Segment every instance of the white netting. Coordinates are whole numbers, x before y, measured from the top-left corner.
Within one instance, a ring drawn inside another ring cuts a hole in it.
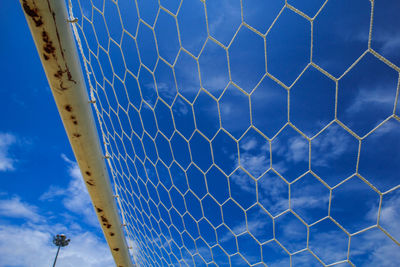
[[[134,258],[139,266],[174,265],[219,265],[318,266],[323,265],[396,266],[400,264],[399,208],[400,204],[399,149],[400,125],[398,101],[400,61],[399,22],[395,10],[400,7],[396,1],[341,0],[313,1],[206,1],[190,0],[93,1],[78,0],[71,3],[71,20],[78,19],[73,25],[88,77],[88,81],[119,201],[126,232]]]

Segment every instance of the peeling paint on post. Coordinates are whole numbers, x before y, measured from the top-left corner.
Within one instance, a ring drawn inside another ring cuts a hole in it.
[[[69,23],[65,1],[53,0],[20,0],[27,21],[40,57],[57,106],[80,169],[85,182],[105,237],[107,241],[117,266],[133,266],[125,239],[108,175],[94,121],[75,43]]]

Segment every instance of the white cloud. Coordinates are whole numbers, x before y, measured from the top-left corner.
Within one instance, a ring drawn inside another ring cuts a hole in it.
[[[399,197],[389,200],[388,203],[385,203],[385,207],[382,208],[381,213],[381,224],[383,219],[386,222],[393,222],[393,229],[394,228],[398,230],[392,232],[396,233],[400,233],[400,226],[398,223],[394,223],[394,222],[398,222],[398,218],[400,214],[398,207],[400,207],[400,195]],[[373,217],[374,218],[377,216]]]
[[[257,140],[254,138],[250,138],[244,142],[241,143],[240,148],[246,151],[252,150],[256,148],[258,144]]]
[[[34,222],[38,222],[43,220],[42,216],[37,213],[37,207],[29,204],[27,203],[22,202],[20,198],[16,196],[15,196],[10,199],[1,199],[0,202],[0,215],[5,217],[26,219],[30,220]]]
[[[241,190],[249,192],[255,192],[256,187],[255,182],[249,175],[242,170],[240,169],[238,169],[235,173],[230,176],[230,182],[236,184]]]
[[[310,192],[308,196],[294,197],[291,198],[291,202],[293,206],[298,209],[302,209],[303,208],[307,210],[303,211],[306,217],[306,215],[310,215],[310,217],[313,213],[313,211],[307,211],[308,210],[316,208],[324,209],[322,208],[328,207],[327,205],[329,201],[328,197],[324,195],[315,193],[313,196],[311,192]]]
[[[390,235],[400,242],[400,208],[399,210],[400,204],[400,190],[396,190],[398,191],[393,191],[383,197],[382,205],[380,215],[380,219],[379,223]],[[367,214],[367,218],[376,219],[376,210],[374,206]],[[375,209],[375,214],[374,212]]]
[[[189,108],[190,106],[185,101],[180,99],[181,98],[177,98],[175,102],[174,103],[174,111],[175,109],[177,113],[183,116],[187,115],[189,112]]]
[[[282,228],[282,230],[278,239],[280,238],[284,240],[287,239],[293,241],[293,243],[306,241],[305,240],[307,234],[306,231],[306,226],[305,226],[294,216],[290,216],[292,217],[285,217],[284,222],[280,222],[280,224]],[[296,246],[296,243],[292,245]]]
[[[393,87],[389,84],[378,84],[375,89],[367,88],[358,88],[358,94],[354,98],[354,102],[346,109],[346,113],[350,115],[364,110],[371,105],[377,105],[381,106],[394,105],[395,99],[395,90],[388,91],[387,89]],[[371,86],[369,83],[365,86]]]
[[[51,266],[55,256],[57,248],[52,243],[53,234],[57,232],[58,228],[50,225],[26,225],[22,226],[8,225],[0,225],[0,266],[24,266],[28,267],[33,266]],[[106,243],[101,241],[97,236],[89,232],[77,232],[79,233],[67,234],[67,237],[71,239],[70,245],[61,249],[57,263],[57,267],[76,266],[115,266],[108,247]]]
[[[179,54],[178,60],[175,66],[175,73],[178,87],[178,91],[184,94],[189,94],[194,96],[199,91],[200,87],[199,82],[198,69],[195,60],[188,54],[182,50]]]
[[[16,143],[16,138],[14,135],[7,133],[0,133],[0,171],[11,171],[15,169],[15,164],[16,160],[14,159],[10,153],[10,147]]]
[[[249,232],[256,236],[261,235],[269,231],[269,227],[266,226],[271,222],[267,220],[258,220],[258,217],[255,217],[257,218],[249,221],[248,221],[247,225],[248,229]],[[261,212],[260,213],[261,215]]]
[[[242,166],[251,174],[256,178],[257,178],[264,172],[269,168],[269,156],[266,151],[265,155],[260,153],[258,154],[245,153],[241,154],[241,156],[240,161]]]
[[[106,243],[93,233],[82,230],[82,228],[74,222],[64,225],[51,222],[52,216],[45,217],[41,215],[41,208],[21,200],[20,196],[13,196],[13,197],[0,200],[0,215],[2,219],[0,226],[0,267],[21,266],[51,266],[56,252],[56,247],[52,244],[52,239],[55,234],[64,233],[71,239],[70,245],[61,250],[57,267],[68,266],[114,266],[112,256]],[[13,224],[15,218],[23,219],[23,223],[19,225]],[[74,216],[73,221],[77,220]],[[7,196],[7,193],[1,196]]]
[[[57,186],[51,185],[47,191],[41,195],[39,199],[43,201],[47,200],[52,201],[57,197],[64,196],[66,192],[66,189],[63,189]]]
[[[315,253],[327,264],[331,264],[339,261],[346,260],[348,248],[348,238],[344,232],[341,233],[339,228],[335,229],[330,227],[317,233],[313,233],[312,237],[310,237],[310,246],[311,250]]]
[[[224,12],[219,12],[217,17],[212,20],[209,21],[209,24],[210,32],[215,33],[213,32],[218,32],[220,33],[225,31],[226,33],[227,24],[231,25],[237,23],[237,19],[241,16],[240,11],[240,6],[237,5],[237,2],[233,1],[226,0],[224,1],[218,1],[219,5],[221,6],[217,7]],[[223,24],[226,23],[225,25]]]
[[[68,171],[71,177],[76,178],[82,179],[82,176],[79,167],[77,163],[69,159],[65,154],[61,154],[61,156],[64,161],[69,164],[68,169]]]
[[[284,158],[284,161],[290,163],[288,162],[295,163],[304,162],[308,160],[309,145],[306,139],[295,132],[295,136],[290,132],[290,136],[285,139],[281,140],[277,139],[274,140],[274,150],[276,154]],[[273,164],[277,164],[277,162]]]
[[[378,140],[382,138],[388,137],[391,135],[398,135],[400,132],[400,124],[397,120],[393,119],[390,119],[375,130],[370,136],[370,138],[372,138],[376,140]]]
[[[313,153],[312,164],[316,166],[321,166],[328,167],[331,162],[340,158],[344,154],[348,152],[348,148],[351,146],[351,142],[353,137],[346,131],[337,124],[333,124],[326,129],[323,133],[313,140],[312,146],[313,150]]]
[[[61,156],[63,160],[67,163],[68,172],[71,178],[68,187],[64,189],[56,186],[50,186],[49,190],[44,193],[40,198],[40,200],[45,201],[53,201],[57,198],[62,198],[62,203],[68,210],[80,215],[82,215],[86,222],[93,226],[98,226],[99,223],[93,209],[93,207],[81,174],[79,167],[77,163],[69,159],[66,155],[62,154]]]
[[[393,54],[393,53],[397,53],[400,46],[400,34],[395,35],[397,36],[389,35],[381,36],[380,40],[379,41],[383,43],[383,45],[382,49],[384,53]]]
[[[258,180],[258,188],[259,200],[262,205],[268,210],[268,212],[275,216],[280,213],[289,208],[288,193],[288,185],[278,176],[272,171],[270,171]]]
[[[295,138],[291,138],[288,140],[289,146],[289,151],[291,151],[286,154],[290,158],[288,159],[296,163],[301,161],[305,161],[307,159],[308,149],[308,143],[301,137],[293,137]]]
[[[139,252],[141,249],[136,240],[134,240],[130,237],[125,239],[128,245],[131,249],[128,250],[128,251],[132,258],[133,258],[134,262],[138,262],[139,260],[138,255],[139,257]],[[161,242],[158,242],[158,244],[161,244]],[[158,238],[157,238],[158,240],[160,239]]]
[[[217,66],[212,70],[211,69],[206,73],[212,73],[215,75],[213,76],[209,75],[205,76],[208,78],[202,80],[202,84],[205,89],[211,93],[216,96],[221,93],[226,86],[228,81],[226,75],[224,75],[224,70],[218,69]]]
[[[244,138],[240,144],[240,165],[248,171],[252,175],[257,178],[269,168],[269,143],[265,140],[261,141],[251,136],[246,139]]]
[[[165,98],[170,99],[174,99],[174,98],[177,93],[176,89],[172,86],[171,86],[164,82],[158,82],[157,85],[157,89],[160,95],[165,99]]]
[[[384,31],[382,31],[385,28],[381,28],[381,31],[377,32],[376,31],[373,35],[373,41],[378,43],[382,45],[382,47],[379,52],[385,53],[383,54],[395,55],[398,53],[398,49],[400,46],[400,34],[397,30],[393,31],[390,31],[390,28],[388,28]]]
[[[383,266],[392,267],[399,266],[400,260],[399,246],[395,243],[381,231],[376,228],[372,229],[352,237],[350,257],[353,263],[368,267],[377,266]]]

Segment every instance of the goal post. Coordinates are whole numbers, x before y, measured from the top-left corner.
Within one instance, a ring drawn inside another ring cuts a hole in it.
[[[22,7],[50,86],[59,112],[86,186],[91,198],[96,214],[117,266],[133,266],[126,242],[124,233],[113,194],[110,181],[99,140],[81,67],[67,12],[65,1],[53,0],[20,0]]]

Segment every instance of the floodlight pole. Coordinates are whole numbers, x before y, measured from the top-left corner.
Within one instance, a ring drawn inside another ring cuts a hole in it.
[[[57,246],[58,246],[57,252],[55,258],[53,265],[53,267],[55,267],[58,255],[61,247],[64,247],[68,245],[70,241],[70,239],[66,239],[66,236],[63,234],[58,235],[54,236],[53,241],[53,243]]]
[[[56,263],[60,248],[60,247],[59,245],[57,251],[53,265],[53,267],[55,267]]]

